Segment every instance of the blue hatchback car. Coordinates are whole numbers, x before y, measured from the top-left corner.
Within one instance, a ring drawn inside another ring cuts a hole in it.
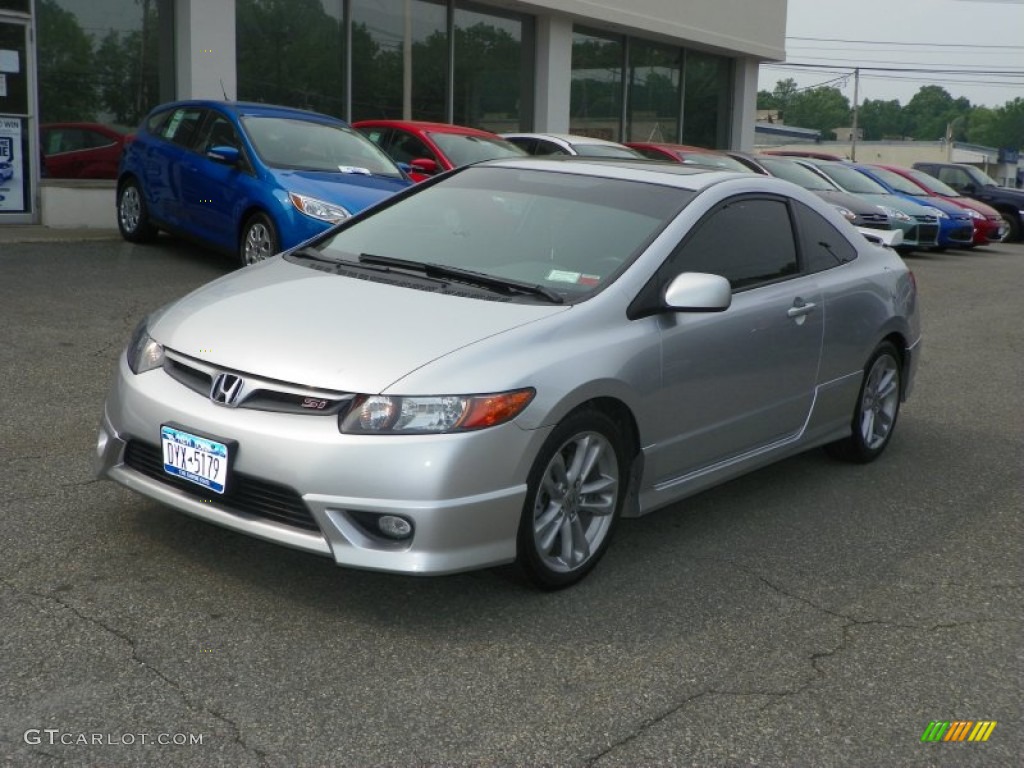
[[[854,164],[856,169],[881,185],[889,192],[919,204],[936,210],[939,224],[938,248],[943,249],[947,247],[962,248],[973,248],[974,230],[974,223],[968,212],[963,208],[951,202],[929,195],[910,180],[887,169],[865,164]]]
[[[336,223],[413,184],[401,169],[379,148],[343,121],[321,114],[273,105],[214,101],[184,101],[158,106],[145,118],[122,156],[117,183],[117,219],[122,236],[131,242],[146,242],[163,229],[237,256],[241,265],[248,265],[314,237]]]

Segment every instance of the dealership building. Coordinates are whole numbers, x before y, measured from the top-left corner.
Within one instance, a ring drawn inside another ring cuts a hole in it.
[[[40,145],[40,126],[73,123],[116,125],[130,132],[151,107],[173,99],[206,98],[257,101],[309,108],[350,120],[386,117],[459,123],[496,131],[572,132],[620,141],[666,141],[721,148],[753,146],[759,62],[783,59],[787,0],[474,0],[0,0],[0,223],[41,223],[59,226],[114,225],[113,182],[42,178],[41,155],[89,147],[101,139],[80,126],[47,132],[47,148]]]

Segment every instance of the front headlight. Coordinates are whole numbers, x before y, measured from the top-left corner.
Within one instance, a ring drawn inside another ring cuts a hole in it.
[[[967,213],[972,219],[977,220],[985,220],[986,217],[978,211],[971,209],[965,209]]]
[[[480,429],[501,424],[514,419],[529,403],[536,393],[532,388],[508,392],[480,395],[462,395],[407,397],[376,395],[359,395],[346,414],[342,415],[339,422],[340,432],[348,434],[415,434],[461,432]]]
[[[834,208],[846,219],[851,222],[855,221],[856,215],[850,210],[840,205],[834,205]]]
[[[147,319],[139,323],[132,335],[126,351],[127,363],[134,374],[139,374],[162,366],[164,361],[164,348],[150,337],[147,330]]]
[[[879,206],[891,218],[898,221],[907,222],[911,222],[912,218],[907,214],[894,208]]]
[[[350,213],[343,207],[293,192],[288,195],[294,207],[304,214],[333,224],[349,217]]]
[[[949,219],[950,217],[947,213],[935,207],[929,206],[924,206],[928,211],[934,215],[936,215],[939,220]]]

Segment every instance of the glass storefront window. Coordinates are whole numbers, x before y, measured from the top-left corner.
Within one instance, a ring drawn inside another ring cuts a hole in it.
[[[171,5],[151,0],[109,0],[100,4],[93,0],[35,0],[40,122],[96,122],[132,129],[151,108],[160,102],[160,26],[172,24],[170,19],[161,17],[160,9]]]
[[[236,33],[237,89],[239,99],[308,109],[340,117],[345,117],[344,80],[344,0],[307,0],[300,2],[273,0],[236,0]]]
[[[352,119],[392,118],[401,119],[407,107],[412,119],[445,121],[448,61],[447,9],[446,2],[430,0],[352,0]]]
[[[624,45],[622,38],[602,36],[596,33],[576,30],[573,36],[571,72],[570,121],[571,133],[618,141],[621,137]]]
[[[729,132],[732,98],[731,79],[732,61],[725,57],[688,50],[685,61],[683,143],[712,148],[724,148],[729,146],[730,137]]]
[[[454,122],[496,132],[527,130],[532,127],[533,69],[534,44],[532,19],[528,17],[497,15],[490,9],[459,4],[454,13]]]
[[[629,93],[626,138],[631,141],[676,143],[678,139],[679,116],[681,105],[680,84],[682,80],[682,48],[665,46],[631,38],[629,50]]]

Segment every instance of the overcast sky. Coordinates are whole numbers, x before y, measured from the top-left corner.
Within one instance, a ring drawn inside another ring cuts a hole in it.
[[[787,62],[820,64],[831,69],[809,69],[772,65],[761,65],[759,89],[772,91],[779,80],[793,78],[802,88],[821,84],[849,74],[855,66],[955,70],[959,73],[877,72],[861,70],[860,99],[897,99],[905,106],[922,85],[941,85],[954,97],[967,97],[973,105],[998,106],[1024,95],[1024,0],[788,0],[787,40]],[[853,102],[854,93],[853,77],[833,83]],[[1014,72],[1010,75],[982,74],[978,71]]]

